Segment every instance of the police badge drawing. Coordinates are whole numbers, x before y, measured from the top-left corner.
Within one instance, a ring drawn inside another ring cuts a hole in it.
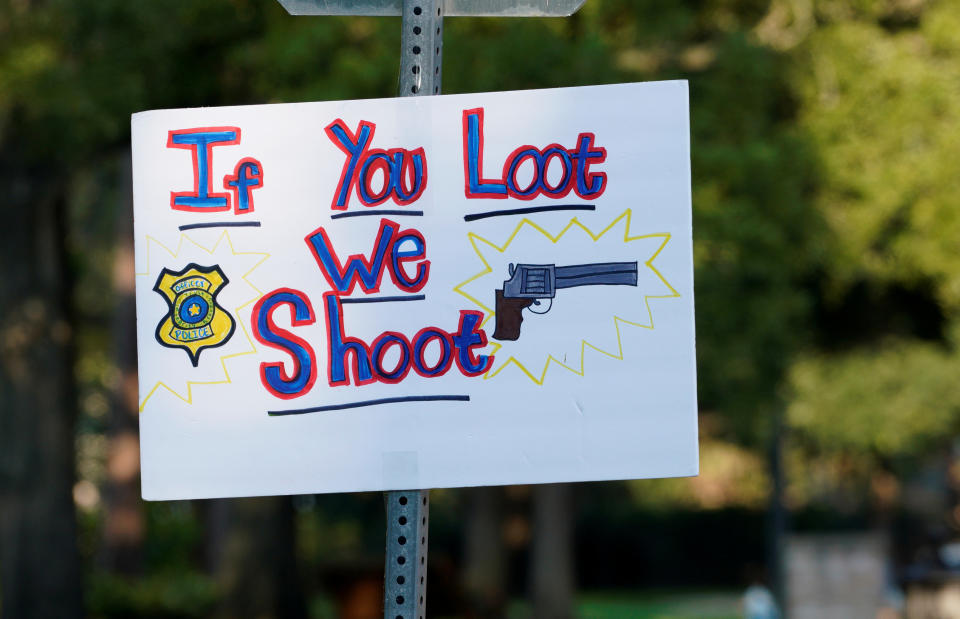
[[[216,303],[216,296],[229,281],[218,265],[203,267],[191,262],[178,273],[164,268],[159,275],[153,290],[163,296],[168,305],[168,312],[158,325],[156,331],[156,340],[165,347],[182,349],[186,351],[193,366],[198,367],[200,353],[203,349],[221,346],[229,340],[235,329],[235,322],[232,316]]]

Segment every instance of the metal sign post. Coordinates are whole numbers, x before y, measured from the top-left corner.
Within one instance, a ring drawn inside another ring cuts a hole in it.
[[[384,588],[384,619],[423,619],[425,615],[429,519],[429,489],[385,492],[387,519]],[[398,96],[423,96],[441,94],[441,74],[443,19],[442,0],[402,0],[400,69],[398,83]]]
[[[397,96],[420,96],[437,95],[441,93],[443,16],[495,16],[514,17],[537,16],[569,16],[578,10],[586,0],[277,0],[291,15],[401,16],[401,57]],[[385,498],[387,519],[384,594],[384,619],[425,619],[429,517],[429,490],[386,491]]]
[[[384,619],[422,619],[425,615],[428,536],[429,489],[408,491],[391,491],[385,493],[387,519],[384,594]]]

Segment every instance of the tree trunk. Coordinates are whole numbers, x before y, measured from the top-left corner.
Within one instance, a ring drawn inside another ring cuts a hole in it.
[[[769,585],[783,616],[786,617],[789,610],[786,605],[787,597],[784,563],[784,549],[788,524],[788,517],[784,500],[784,489],[785,483],[783,467],[783,409],[778,406],[775,411],[770,437],[768,463],[772,485],[768,508],[766,540],[767,570],[769,574]]]
[[[115,214],[116,232],[113,285],[115,303],[111,328],[117,373],[117,380],[112,397],[108,436],[107,480],[104,490],[105,516],[103,537],[100,557],[102,566],[109,571],[126,575],[137,575],[142,569],[142,546],[145,529],[139,482],[140,464],[139,453],[135,286],[135,271],[134,264],[131,159],[128,151],[121,159],[118,166],[120,203]]]
[[[503,536],[503,487],[478,487],[464,489],[467,510],[465,528],[465,563],[463,574],[468,616],[483,619],[493,619],[505,616],[507,559]]]
[[[222,593],[222,602],[217,616],[239,619],[298,618],[306,617],[306,607],[302,594],[296,565],[294,515],[290,497],[236,498],[227,504],[226,532],[223,540],[222,555],[217,562],[217,577]]]
[[[8,161],[0,162],[5,174],[2,235],[0,239],[0,436],[0,583],[4,618],[31,617],[66,619],[82,616],[81,572],[77,542],[77,524],[72,493],[75,475],[75,405],[71,316],[68,310],[70,293],[64,246],[65,207],[62,191],[47,178],[30,177]]]
[[[573,510],[572,487],[567,484],[534,485],[533,496],[533,540],[531,574],[534,612],[535,619],[566,619],[574,616],[573,597],[575,585],[573,547]]]

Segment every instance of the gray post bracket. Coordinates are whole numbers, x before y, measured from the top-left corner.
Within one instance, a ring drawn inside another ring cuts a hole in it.
[[[408,491],[392,491],[385,493],[387,524],[384,594],[384,619],[421,619],[425,618],[429,511],[429,490],[412,490]]]
[[[453,17],[460,16],[489,16],[512,17],[549,16],[558,17],[573,15],[587,0],[440,0],[441,9],[445,15]],[[402,11],[403,0],[279,0],[280,4],[292,15],[352,15],[375,16],[400,16]]]

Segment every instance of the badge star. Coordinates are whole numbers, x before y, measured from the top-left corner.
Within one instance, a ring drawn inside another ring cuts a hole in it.
[[[200,312],[199,306],[195,303],[189,307],[189,312],[191,316],[197,316]]]

